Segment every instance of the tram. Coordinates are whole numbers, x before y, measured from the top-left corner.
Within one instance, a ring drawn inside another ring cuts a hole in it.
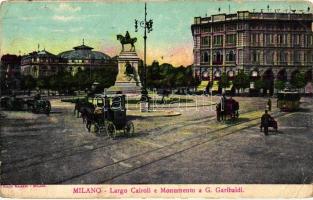
[[[286,112],[294,111],[298,109],[299,109],[300,105],[300,100],[301,96],[300,96],[299,92],[289,90],[285,90],[277,94],[277,107],[282,111],[288,111]]]

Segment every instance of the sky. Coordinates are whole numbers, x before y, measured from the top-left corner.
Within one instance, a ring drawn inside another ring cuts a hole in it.
[[[38,43],[40,50],[44,49],[52,53],[57,54],[63,51],[70,50],[75,46],[81,45],[84,37],[85,44],[94,48],[94,50],[103,52],[111,56],[117,55],[121,50],[121,46],[119,42],[116,38],[116,34],[124,34],[128,30],[132,37],[137,37],[136,49],[139,57],[143,58],[143,28],[135,33],[134,24],[135,19],[144,20],[144,1],[139,0],[129,1],[74,1],[36,1],[10,1],[2,3],[0,9],[0,55],[9,54],[23,55],[38,49]],[[273,0],[205,0],[158,0],[147,1],[148,19],[153,19],[153,31],[148,34],[147,45],[147,63],[157,60],[161,63],[170,63],[176,66],[183,65],[185,66],[193,63],[193,40],[190,28],[195,16],[209,16],[213,14],[218,14],[218,8],[221,8],[221,13],[229,13],[229,7],[231,13],[241,10],[258,11],[261,9],[267,10],[267,5],[270,5],[271,10],[278,9],[282,10],[291,9],[302,10],[306,11],[308,6],[313,10],[312,0],[287,0],[283,1]]]

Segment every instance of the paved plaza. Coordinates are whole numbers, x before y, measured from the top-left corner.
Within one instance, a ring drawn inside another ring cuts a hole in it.
[[[268,137],[259,131],[260,119],[268,99],[260,97],[234,97],[240,104],[240,118],[233,122],[216,122],[215,107],[218,97],[189,96],[195,101],[191,103],[174,103],[169,106],[155,109],[167,113],[180,113],[171,115],[141,115],[133,104],[128,110],[129,120],[134,121],[136,135],[132,137],[121,136],[114,140],[107,137],[98,136],[87,131],[81,119],[73,115],[74,104],[62,102],[58,99],[51,100],[52,108],[50,116],[35,114],[29,112],[1,111],[1,184],[71,184],[90,183],[94,184],[105,183],[127,184],[140,183],[190,183],[194,184],[201,183],[286,183],[290,184],[307,183],[313,183],[313,103],[312,98],[301,98],[301,111],[290,113],[280,112],[276,107],[276,100],[273,98],[273,108],[271,114],[278,122],[278,132],[271,131]]]

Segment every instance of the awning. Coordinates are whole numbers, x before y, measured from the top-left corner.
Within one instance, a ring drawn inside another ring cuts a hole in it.
[[[220,81],[213,81],[212,91],[218,91],[219,87],[219,86],[218,82]]]
[[[230,91],[231,90],[233,85],[232,81],[229,81],[230,84],[228,88],[227,86],[225,89],[226,91]]]
[[[200,85],[197,87],[197,91],[205,91],[207,86],[208,86],[209,81],[201,81]]]

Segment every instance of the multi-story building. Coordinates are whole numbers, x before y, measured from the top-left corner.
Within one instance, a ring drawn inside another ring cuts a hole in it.
[[[19,80],[21,73],[21,67],[20,69],[21,63],[21,56],[6,54],[1,57],[0,68],[1,89],[1,90],[5,90],[8,88],[17,88],[20,86],[20,82]]]
[[[57,73],[60,69],[60,58],[57,56],[45,50],[41,50],[43,51],[35,51],[26,55],[22,57],[21,66],[21,70],[23,75],[30,75],[36,78],[47,76],[49,76]]]
[[[70,71],[73,75],[79,71],[82,70],[82,71],[86,70],[90,71],[96,69],[108,66],[117,66],[117,61],[111,58],[107,55],[101,52],[97,51],[92,51],[93,47],[86,46],[84,43],[81,45],[73,48],[73,50],[62,52],[57,55],[55,55],[45,50],[39,51],[35,51],[27,55],[22,57],[21,66],[21,70],[23,75],[30,75],[36,78],[40,77],[49,76],[55,74],[59,71],[62,70]]]
[[[271,81],[278,80],[290,81],[299,72],[305,73],[306,81],[312,81],[313,51],[313,36],[312,27],[313,17],[312,13],[266,13],[260,12],[238,11],[237,13],[231,14],[223,14],[213,15],[209,17],[195,17],[191,28],[194,41],[194,75],[203,80],[210,81],[219,79],[222,72],[226,72],[230,78],[235,77],[239,70],[243,70],[254,80],[259,79],[263,79]]]

